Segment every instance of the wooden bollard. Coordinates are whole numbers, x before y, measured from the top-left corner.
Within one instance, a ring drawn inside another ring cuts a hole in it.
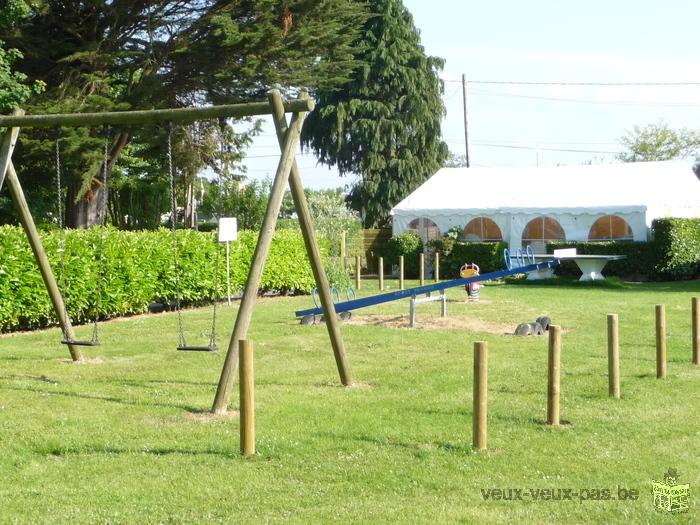
[[[693,297],[692,300],[692,361],[694,365],[700,365],[700,297]]]
[[[620,398],[619,358],[619,341],[618,318],[617,314],[609,314],[607,318],[608,320],[608,362],[609,396],[616,398]]]
[[[240,402],[240,447],[242,455],[247,456],[255,454],[255,432],[254,409],[254,377],[253,354],[253,341],[249,339],[244,339],[239,341],[239,346]]]
[[[341,234],[340,249],[340,253],[341,265],[344,270],[345,270],[347,265],[346,262],[346,232],[342,230]]]
[[[383,257],[379,257],[378,260],[379,282],[379,291],[384,291],[384,270]]]
[[[356,256],[356,273],[355,277],[356,285],[355,287],[358,292],[361,288],[361,256]]]
[[[559,425],[560,386],[560,366],[561,344],[561,327],[557,325],[550,325],[549,330],[548,372],[548,392],[547,415],[547,425]]]
[[[487,449],[487,408],[488,368],[488,342],[474,342],[474,363],[473,386],[473,447],[479,449]]]
[[[420,286],[424,286],[425,282],[425,257],[424,253],[420,253],[419,256],[419,274]]]
[[[399,256],[399,288],[400,290],[404,290],[404,256]]]
[[[438,283],[440,279],[439,278],[439,252],[436,251],[434,257],[434,274],[435,282]]]
[[[657,378],[666,378],[666,330],[665,309],[665,305],[656,305],[656,358]]]

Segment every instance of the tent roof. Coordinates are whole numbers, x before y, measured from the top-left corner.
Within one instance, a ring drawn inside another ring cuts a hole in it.
[[[468,168],[442,168],[392,210],[391,215],[414,215],[504,213],[617,213],[638,211],[643,212],[652,207],[688,207],[697,208],[700,203],[700,182],[687,162],[670,161],[546,167]]]

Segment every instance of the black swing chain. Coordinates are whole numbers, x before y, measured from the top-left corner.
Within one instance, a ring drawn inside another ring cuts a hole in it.
[[[60,266],[60,291],[62,299],[64,319],[69,320],[67,307],[66,294],[66,274],[65,251],[65,232],[63,214],[63,210],[61,178],[61,164],[59,140],[61,135],[60,127],[56,127],[54,131],[55,164],[57,191],[57,217],[59,230],[58,247]],[[69,340],[67,322],[63,324],[63,340]]]
[[[168,168],[170,187],[171,213],[171,224],[173,251],[173,267],[175,274],[174,280],[175,290],[175,305],[178,316],[179,336],[179,347],[187,347],[186,343],[182,319],[179,280],[178,248],[177,231],[177,203],[172,148],[173,122],[167,121],[165,125],[167,132],[167,154]]]
[[[103,127],[102,132],[104,136],[104,151],[102,169],[103,194],[100,209],[100,238],[98,250],[98,271],[96,295],[92,342],[99,343],[98,332],[98,322],[101,309],[101,305],[102,285],[104,277],[104,253],[106,233],[106,218],[108,206],[109,179],[108,161],[109,163],[109,140],[111,132],[111,127],[107,125]]]

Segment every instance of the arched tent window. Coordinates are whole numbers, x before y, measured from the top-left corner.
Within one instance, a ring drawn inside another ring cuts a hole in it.
[[[418,218],[410,222],[404,232],[406,234],[418,234],[425,245],[431,239],[439,238],[441,236],[439,228],[431,219],[425,218]]]
[[[502,241],[503,239],[502,233],[499,227],[492,219],[484,217],[479,217],[472,220],[465,226],[463,233],[465,241],[470,242],[493,242]]]
[[[558,221],[549,217],[542,216],[532,220],[525,226],[522,235],[522,242],[523,248],[535,243],[539,246],[546,241],[566,241],[566,236],[564,230]]]
[[[622,218],[612,215],[606,215],[596,220],[589,230],[588,241],[623,240],[633,240],[634,238],[632,230],[629,224]]]

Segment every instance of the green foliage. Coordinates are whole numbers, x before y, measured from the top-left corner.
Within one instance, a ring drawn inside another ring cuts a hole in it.
[[[499,271],[505,269],[505,264],[503,256],[503,250],[507,247],[507,243],[501,242],[487,243],[474,242],[464,243],[455,241],[452,247],[441,266],[441,274],[446,279],[458,278],[460,268],[465,264],[478,264],[481,274]]]
[[[462,234],[463,230],[462,226],[456,225],[449,229],[448,231],[444,233],[445,237],[447,237],[453,240],[457,241]]]
[[[546,246],[547,253],[552,253],[557,249],[575,248],[579,254],[592,255],[627,255],[626,259],[610,261],[605,265],[604,272],[605,277],[617,277],[635,280],[641,280],[655,276],[654,268],[658,257],[657,245],[652,242],[620,241],[605,241],[603,242],[548,242]],[[572,278],[581,276],[581,272],[574,261],[563,261],[553,269],[556,275]]]
[[[636,126],[627,131],[627,135],[620,138],[619,142],[627,149],[615,157],[622,162],[635,162],[664,161],[690,158],[695,157],[695,172],[700,174],[700,130],[693,130],[686,128],[676,130],[670,129],[667,122],[661,121],[657,124],[650,124],[644,127]]]
[[[339,291],[346,290],[348,287],[353,286],[353,282],[346,269],[343,268],[338,262],[332,261],[328,261],[325,265],[325,271],[330,287],[336,287]]]
[[[416,278],[419,274],[419,256],[423,251],[423,244],[421,238],[415,234],[400,234],[394,236],[381,247],[381,254],[386,264],[398,265],[399,256],[404,256],[404,269],[405,277],[410,278]]]
[[[317,109],[308,116],[302,134],[302,143],[316,153],[322,163],[336,166],[340,174],[359,174],[362,180],[352,188],[349,198],[351,207],[361,215],[367,228],[383,227],[388,222],[390,209],[413,191],[439,169],[448,154],[447,146],[440,139],[440,121],[445,112],[442,101],[443,83],[438,74],[444,63],[442,59],[426,56],[412,18],[400,0],[381,0],[368,4],[373,16],[363,26],[361,39],[355,51],[355,57],[360,63],[351,80],[336,90],[316,90]]]
[[[666,219],[655,219],[652,223],[653,241],[656,246],[658,256],[655,260],[654,275],[657,280],[677,280],[688,279],[697,277],[700,270],[700,219],[686,219],[668,218]]]
[[[101,228],[87,230],[66,230],[63,235],[57,231],[42,232],[42,241],[59,285],[63,291],[69,314],[74,323],[85,323],[94,320],[99,289],[99,313],[101,319],[147,312],[151,302],[174,303],[179,298],[183,307],[223,296],[226,284],[225,245],[217,242],[218,232],[177,231],[177,267],[174,263],[172,230],[130,232],[107,229],[100,259]],[[12,226],[1,226],[0,231],[0,332],[43,327],[56,323],[55,314],[23,230]],[[275,234],[262,278],[261,291],[296,292],[310,293],[315,284],[300,231],[284,230]],[[240,231],[238,241],[230,243],[231,284],[233,291],[244,288],[258,236],[257,232]],[[324,257],[327,252],[325,241],[319,242]],[[99,279],[100,261],[103,266],[103,278]],[[62,260],[58,250],[62,245],[65,250]],[[218,284],[216,275],[218,255]]]

